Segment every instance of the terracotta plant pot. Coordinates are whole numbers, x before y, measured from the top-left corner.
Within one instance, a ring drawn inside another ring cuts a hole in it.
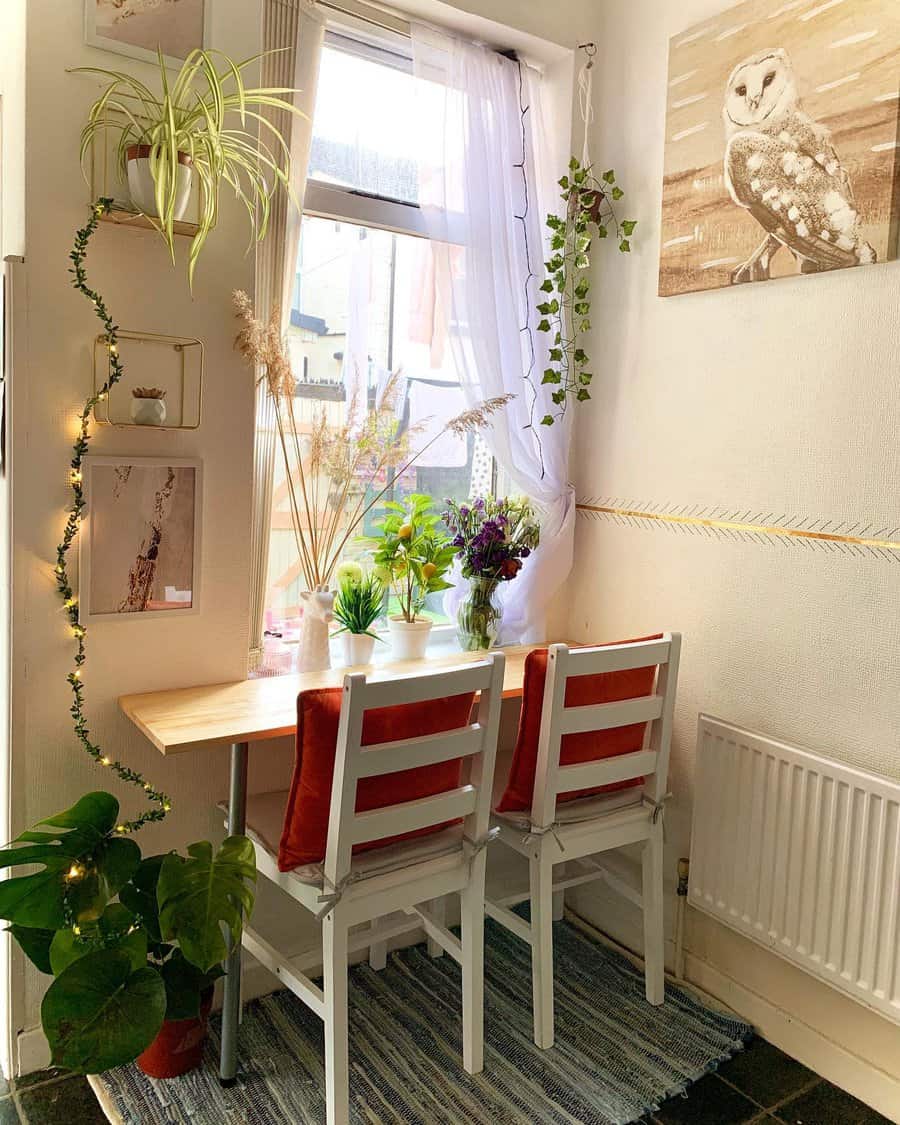
[[[428,643],[433,623],[429,618],[418,618],[413,622],[408,622],[401,616],[391,616],[388,623],[393,655],[396,660],[416,660],[424,658]]]
[[[207,1033],[208,1019],[213,999],[213,989],[209,988],[202,996],[199,1017],[177,1020],[166,1020],[152,1043],[136,1060],[139,1067],[148,1076],[156,1078],[170,1078],[182,1075],[200,1066]]]
[[[128,184],[132,203],[140,211],[149,217],[159,218],[156,207],[154,182],[150,169],[150,159],[151,145],[131,145],[126,150]],[[188,206],[192,176],[192,158],[186,153],[178,152],[177,188],[174,215],[176,221],[183,218]]]

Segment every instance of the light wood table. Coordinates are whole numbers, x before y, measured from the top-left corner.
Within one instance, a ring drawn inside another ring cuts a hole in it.
[[[350,669],[332,669],[324,672],[297,674],[123,696],[118,701],[122,711],[162,754],[168,755],[206,749],[227,744],[255,742],[296,733],[297,695],[307,689],[341,685],[347,671],[365,671],[371,681],[384,680],[471,663],[484,658],[485,653],[448,652],[421,661],[388,663]],[[526,655],[537,645],[522,645],[502,648],[505,657],[504,698],[521,697]]]
[[[423,661],[387,663],[357,668],[265,678],[123,696],[119,698],[119,708],[164,756],[231,744],[230,789],[228,823],[229,835],[245,833],[249,744],[255,742],[296,733],[297,695],[304,689],[341,686],[347,671],[365,672],[372,681],[385,680],[472,663],[485,658],[485,652],[465,653],[456,651],[432,656]],[[236,944],[228,956],[224,986],[220,1066],[220,1080],[224,1086],[235,1085],[237,1069],[237,1038],[240,1016],[241,943]],[[514,698],[522,696],[525,658],[536,644],[502,648],[506,659],[503,698]]]

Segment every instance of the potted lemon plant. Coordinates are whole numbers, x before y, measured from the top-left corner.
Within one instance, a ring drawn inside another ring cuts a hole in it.
[[[441,530],[439,516],[433,512],[432,497],[414,493],[403,504],[392,501],[385,503],[386,515],[376,522],[377,532],[369,541],[373,547],[373,558],[376,568],[375,572],[390,589],[399,606],[399,613],[389,614],[388,625],[393,653],[398,660],[421,659],[425,653],[433,623],[423,612],[428,595],[450,588],[453,584],[444,579],[456,552],[448,536]]]

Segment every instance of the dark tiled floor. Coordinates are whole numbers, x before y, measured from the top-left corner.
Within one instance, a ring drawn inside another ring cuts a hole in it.
[[[713,1074],[705,1076],[690,1089],[687,1096],[669,1099],[658,1112],[646,1119],[647,1125],[842,1125],[890,1125],[888,1120],[822,1079],[762,1039],[757,1039]],[[101,1125],[106,1120],[85,1078],[68,1077],[56,1071],[44,1071],[13,1082],[11,1090],[0,1078],[0,1125]]]
[[[820,1077],[764,1040],[756,1039],[713,1074],[707,1075],[689,1089],[687,1096],[669,1099],[660,1110],[648,1118],[648,1125],[807,1125],[890,1125],[887,1119]]]

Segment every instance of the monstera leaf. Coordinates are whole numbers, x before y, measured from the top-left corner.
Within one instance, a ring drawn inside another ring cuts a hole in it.
[[[119,804],[109,792],[89,793],[69,809],[41,822],[37,829],[26,831],[0,851],[0,868],[39,864],[42,869],[36,873],[12,878],[0,883],[0,917],[21,926],[40,929],[59,929],[66,925],[65,902],[77,918],[90,920],[98,917],[111,896],[127,881],[139,862],[140,853],[133,841],[108,837],[117,822]],[[73,867],[79,871],[77,878],[69,878]],[[46,826],[57,831],[41,831],[40,826]]]
[[[204,973],[226,957],[228,951],[223,930],[227,930],[231,944],[240,942],[242,927],[242,911],[250,914],[255,896],[249,884],[256,879],[255,854],[252,842],[243,836],[232,836],[225,839],[215,856],[210,842],[195,843],[188,847],[189,859],[173,854],[167,855],[161,867],[157,890],[160,927],[163,941],[177,941],[186,959]]]
[[[124,952],[99,950],[87,954],[70,964],[53,982],[45,995],[42,1006],[42,1024],[51,1047],[53,1064],[80,1073],[96,1073],[131,1062],[153,1041],[163,1022],[166,1006],[166,991],[158,971],[146,966],[134,971],[130,957]]]
[[[40,971],[48,975],[53,974],[50,959],[50,947],[55,935],[55,930],[33,928],[12,924],[7,930],[15,939],[28,958]]]
[[[224,974],[221,966],[217,965],[209,972],[205,973],[185,959],[180,950],[176,950],[160,968],[166,991],[167,1001],[166,1020],[178,1020],[199,1017],[203,993],[212,987],[216,979]]]

